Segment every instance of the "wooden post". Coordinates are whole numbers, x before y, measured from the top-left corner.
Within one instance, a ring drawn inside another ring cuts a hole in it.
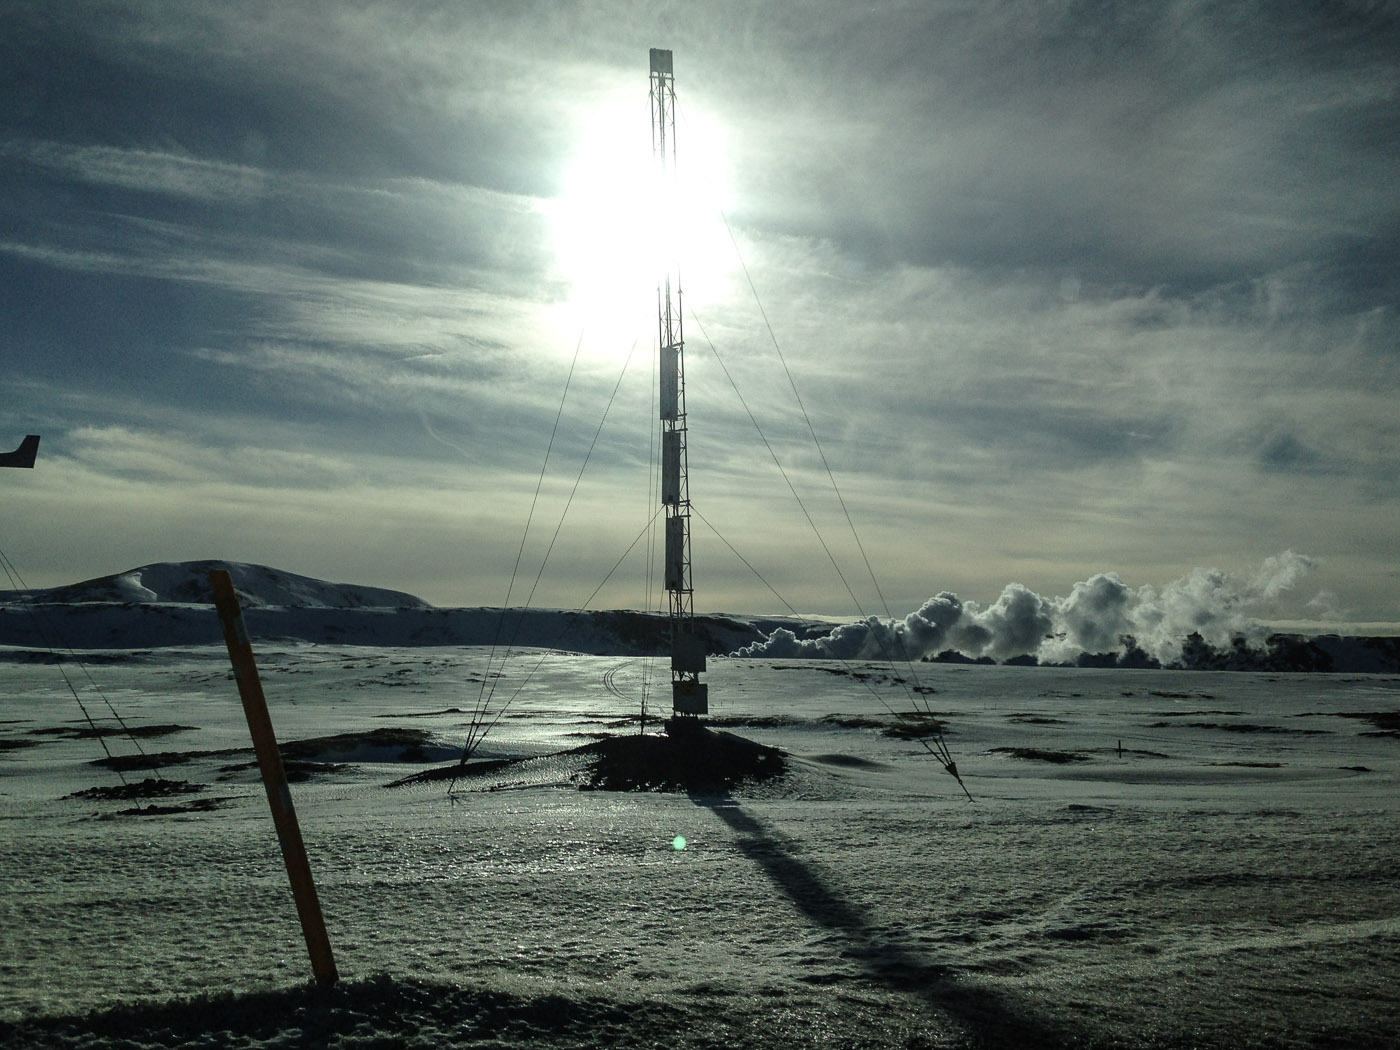
[[[334,984],[338,977],[329,940],[284,769],[240,606],[229,573],[224,570],[211,570],[210,577],[216,606],[256,753],[316,981],[324,986]]]

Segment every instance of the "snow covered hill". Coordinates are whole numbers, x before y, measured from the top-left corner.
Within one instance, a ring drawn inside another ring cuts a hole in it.
[[[35,602],[49,604],[122,603],[166,604],[175,603],[213,604],[208,572],[222,568],[230,573],[243,608],[280,607],[334,609],[389,608],[394,609],[428,609],[431,604],[411,594],[379,588],[333,583],[259,565],[212,560],[173,563],[157,563],[69,585],[30,592]],[[13,602],[21,595],[14,592],[0,592],[0,604]]]
[[[570,612],[543,609],[439,608],[411,594],[379,588],[327,582],[264,566],[210,560],[149,565],[80,583],[30,592],[0,591],[0,645],[48,649],[123,649],[218,643],[222,637],[207,576],[211,569],[225,569],[231,573],[249,631],[255,639],[362,645],[506,645],[551,648],[600,655],[644,655],[667,651],[667,623],[665,615],[625,610]],[[779,627],[801,632],[805,629],[794,620],[717,616],[697,617],[697,628],[712,653],[727,653],[762,640]]]

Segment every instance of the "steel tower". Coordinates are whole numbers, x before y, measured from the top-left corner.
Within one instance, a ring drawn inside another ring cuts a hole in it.
[[[665,514],[664,578],[669,600],[673,715],[698,716],[708,712],[707,685],[699,680],[705,668],[705,647],[694,628],[684,364],[684,346],[681,286],[675,232],[676,207],[675,93],[671,50],[650,49],[650,90],[654,163],[657,194],[656,222],[658,279],[657,290],[660,379],[659,404],[662,427],[661,500]]]

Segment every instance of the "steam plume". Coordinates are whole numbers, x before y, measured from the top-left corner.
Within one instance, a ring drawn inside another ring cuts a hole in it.
[[[1180,661],[1183,641],[1194,632],[1215,647],[1227,647],[1240,636],[1259,645],[1270,630],[1252,617],[1262,606],[1294,587],[1315,565],[1314,560],[1290,550],[1265,559],[1256,571],[1243,580],[1217,569],[1198,568],[1160,588],[1147,585],[1132,589],[1115,573],[1101,573],[1074,585],[1067,596],[1046,598],[1017,583],[1008,584],[994,602],[985,607],[943,591],[902,619],[885,621],[873,617],[835,628],[827,637],[803,640],[784,629],[734,655],[755,657],[868,659],[889,658],[917,660],[952,649],[974,658],[987,656],[1000,661],[1027,654],[1043,662],[1073,662],[1082,653],[1126,653],[1129,635],[1145,654],[1165,665]]]

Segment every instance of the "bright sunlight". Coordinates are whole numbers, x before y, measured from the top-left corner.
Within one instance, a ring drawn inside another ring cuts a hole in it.
[[[585,118],[557,200],[551,203],[552,235],[560,273],[570,286],[570,305],[578,309],[594,336],[627,341],[649,338],[655,324],[657,280],[669,263],[679,263],[688,307],[717,299],[719,286],[739,266],[723,220],[723,161],[717,125],[680,110],[677,129],[677,180],[671,193],[663,196],[653,164],[649,102],[643,84],[638,98],[610,100]]]

